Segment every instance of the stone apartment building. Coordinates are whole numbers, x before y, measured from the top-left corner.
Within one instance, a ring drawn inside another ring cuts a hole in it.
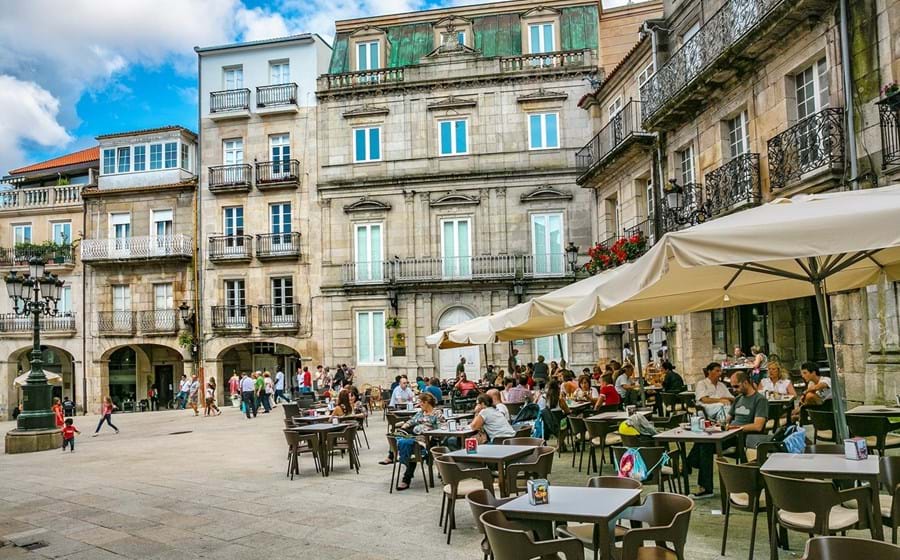
[[[81,190],[84,186],[95,184],[98,166],[98,149],[94,147],[11,170],[0,185],[0,270],[3,276],[14,270],[17,274],[27,273],[29,259],[37,255],[46,262],[46,270],[57,275],[65,282],[57,308],[57,316],[41,318],[41,340],[45,370],[61,375],[63,383],[54,387],[54,396],[72,398],[81,406],[85,401],[85,370],[83,338],[83,271],[77,248],[84,230]],[[32,345],[32,318],[16,315],[4,288],[0,301],[0,400],[0,418],[7,418],[21,398],[20,392],[14,385],[15,378],[29,371]]]
[[[379,383],[399,374],[452,376],[461,356],[471,377],[487,363],[506,364],[509,346],[437,351],[426,346],[424,337],[434,331],[511,305],[574,281],[565,250],[570,245],[585,247],[596,234],[594,195],[576,185],[575,153],[592,135],[591,123],[577,106],[580,98],[591,91],[590,83],[629,49],[641,21],[659,12],[658,2],[605,12],[597,2],[554,0],[542,3],[515,1],[339,21],[329,71],[319,79],[317,201],[321,208],[321,306],[313,319],[322,331],[322,354],[332,363],[354,363],[361,381]],[[538,354],[578,366],[593,364],[598,358],[594,332],[517,343],[520,362],[534,361]]]
[[[163,405],[171,400],[181,373],[191,374],[194,370],[189,327],[185,329],[179,308],[183,303],[191,310],[197,309],[197,299],[194,257],[197,148],[197,134],[179,125],[99,136],[99,176],[96,184],[83,188],[84,210],[84,236],[80,243],[80,258],[84,265],[85,296],[84,300],[88,410],[97,410],[101,397],[108,394],[121,409],[130,410],[147,397],[148,388],[156,384]],[[178,335],[184,330],[188,341]]]
[[[200,129],[201,143],[199,209],[199,242],[203,305],[198,307],[203,336],[202,352],[206,375],[222,382],[234,372],[284,369],[290,379],[302,360],[325,359],[317,342],[313,310],[319,287],[321,243],[318,209],[314,190],[317,172],[316,78],[326,71],[332,49],[318,35],[306,34],[279,39],[195,49],[199,57]]]
[[[644,22],[640,41],[581,104],[594,124],[596,135],[578,152],[579,184],[595,191],[598,200],[600,240],[608,246],[618,238],[640,232],[652,243],[662,234],[784,196],[841,188],[862,188],[893,183],[900,177],[900,123],[897,112],[878,98],[880,85],[900,80],[900,47],[894,39],[900,32],[900,1],[848,2],[847,40],[842,39],[839,1],[820,0],[696,0],[679,2],[665,1],[663,17]],[[807,298],[650,320],[639,329],[655,343],[665,337],[658,327],[669,326],[668,342],[683,373],[695,381],[706,362],[731,354],[733,346],[760,345],[796,372],[802,360],[825,360],[815,307]],[[896,285],[885,284],[832,297],[831,305],[839,366],[845,374],[849,398],[885,399],[897,393],[900,363]],[[847,92],[843,73],[848,59],[852,91]],[[852,130],[847,120],[852,107]],[[663,187],[677,192],[666,196]]]

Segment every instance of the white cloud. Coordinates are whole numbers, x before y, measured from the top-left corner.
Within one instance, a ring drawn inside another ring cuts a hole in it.
[[[283,6],[287,10],[297,14],[295,27],[304,31],[319,33],[328,41],[332,40],[334,33],[334,21],[376,15],[402,13],[425,9],[428,4],[423,0],[284,0]]]
[[[70,143],[71,137],[57,121],[60,105],[59,100],[46,90],[32,82],[26,82],[8,75],[0,75],[0,107],[3,107],[3,116],[0,120],[0,170],[6,171],[17,166],[22,162],[23,152],[21,145],[23,141],[32,142],[44,146]]]
[[[236,16],[236,22],[243,31],[241,39],[245,41],[251,41],[278,37],[282,37],[292,34],[288,30],[288,26],[284,18],[279,14],[266,12],[259,8],[239,10]]]

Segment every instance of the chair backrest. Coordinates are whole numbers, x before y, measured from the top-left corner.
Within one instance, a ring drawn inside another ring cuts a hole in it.
[[[880,560],[900,560],[900,547],[887,543],[866,539],[846,537],[814,537],[807,541],[805,552],[802,560],[843,560],[849,558],[868,558]]]
[[[632,448],[644,446],[651,447],[655,443],[651,437],[640,435],[619,434],[622,441],[622,446]]]
[[[884,436],[890,429],[890,424],[888,418],[884,417],[863,415],[857,415],[847,414],[846,419],[851,436],[855,437]]]
[[[817,431],[830,430],[834,433],[835,427],[834,416],[833,412],[824,410],[815,410],[811,409],[807,411],[811,422]]]
[[[429,449],[429,451],[434,458],[438,458],[452,451],[448,447],[440,446],[434,446]]]
[[[782,442],[763,442],[758,444],[756,451],[757,453],[755,464],[761,465],[765,463],[769,454],[776,453],[787,452]]]
[[[480,518],[483,513],[495,510],[499,502],[497,498],[488,490],[483,488],[469,492],[466,496],[466,499],[472,512],[473,517],[476,521],[476,525],[480,533],[484,534],[485,531]]]
[[[770,497],[775,508],[795,513],[815,513],[814,527],[809,531],[814,534],[827,534],[830,509],[841,501],[831,482],[806,479],[796,479],[761,473]]]
[[[839,444],[814,444],[805,446],[804,452],[808,454],[832,454],[843,455],[845,451],[843,446]]]
[[[607,412],[615,412],[623,410],[622,404],[616,404],[614,405],[603,405],[596,409],[596,412],[600,413]]]
[[[880,459],[880,472],[881,482],[890,494],[893,495],[900,484],[900,456],[882,456]]]
[[[540,438],[524,437],[512,437],[503,441],[502,444],[507,445],[514,445],[537,446],[544,446],[544,440]]]
[[[435,458],[434,462],[437,466],[441,480],[446,484],[452,485],[457,484],[461,481],[472,478],[472,471],[483,471],[487,470],[486,468],[466,469],[462,469],[460,465],[449,459],[450,458]]]
[[[652,422],[657,429],[665,430],[679,427],[680,423],[688,423],[688,412],[678,412],[665,417],[656,417],[652,418]]]
[[[578,416],[570,416],[568,420],[570,427],[571,432],[575,435],[582,435],[587,433],[587,428],[585,422],[583,418]]]
[[[587,430],[589,439],[601,438],[601,442],[609,432],[615,430],[610,430],[611,422],[604,420],[592,420],[587,418],[584,420]]]
[[[292,430],[286,429],[283,432],[288,446],[292,448],[296,448],[299,444],[300,440],[300,435],[296,432]]]
[[[284,424],[285,428],[291,428],[295,426],[292,417],[289,417],[284,419]]]
[[[640,481],[629,478],[614,476],[599,476],[588,478],[587,487],[592,488],[629,489],[642,489],[643,486]]]
[[[755,496],[759,496],[763,489],[763,482],[760,473],[760,469],[758,464],[733,464],[721,459],[716,459],[721,480],[724,486],[722,492],[725,495],[735,493],[746,493],[751,499]]]
[[[647,494],[644,504],[625,511],[622,518],[643,522],[651,528],[660,528],[669,527],[664,538],[654,537],[654,540],[671,542],[677,550],[683,551],[687,538],[691,513],[694,507],[694,501],[688,497],[678,494],[659,492]],[[623,557],[630,557],[623,553]]]
[[[486,511],[481,516],[481,522],[483,526],[495,560],[520,560],[524,558],[534,558],[541,555],[546,555],[550,552],[547,548],[537,551],[530,531],[516,523],[509,521],[500,510]],[[566,548],[566,560],[583,560],[584,556],[583,547],[579,542],[576,546],[563,546],[567,544],[572,545],[572,539],[564,539],[552,542],[561,549]]]
[[[294,416],[298,416],[300,413],[300,408],[298,404],[294,403],[283,403],[282,405],[284,414],[286,419],[290,419]]]
[[[528,425],[519,427],[515,431],[515,438],[522,438],[529,437],[532,431],[532,427]]]

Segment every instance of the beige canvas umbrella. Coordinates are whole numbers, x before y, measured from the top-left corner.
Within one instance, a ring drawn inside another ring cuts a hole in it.
[[[780,300],[816,295],[835,394],[842,395],[841,381],[837,371],[825,299],[826,294],[855,289],[877,282],[882,275],[891,280],[900,279],[900,185],[859,191],[796,196],[790,199],[778,199],[762,206],[727,216],[681,231],[667,234],[631,267],[611,276],[587,296],[580,299],[565,310],[565,324],[569,327],[615,323],[745,304]],[[834,401],[839,436],[846,437],[843,400],[837,397]]]
[[[58,374],[48,371],[44,370],[43,372],[47,379],[47,382],[52,385],[58,385],[62,384],[62,377]],[[18,376],[14,380],[14,386],[23,386],[26,384],[27,378],[31,372],[30,370]]]

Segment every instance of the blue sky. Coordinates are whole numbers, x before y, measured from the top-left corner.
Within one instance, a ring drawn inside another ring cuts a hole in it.
[[[453,5],[478,3],[472,0],[130,0],[121,3],[104,0],[32,0],[7,3],[0,27],[0,177],[11,169],[94,145],[95,135],[174,124],[197,128],[196,60],[193,47],[283,36],[301,32],[316,32],[330,41],[335,20],[368,15],[403,12]]]

